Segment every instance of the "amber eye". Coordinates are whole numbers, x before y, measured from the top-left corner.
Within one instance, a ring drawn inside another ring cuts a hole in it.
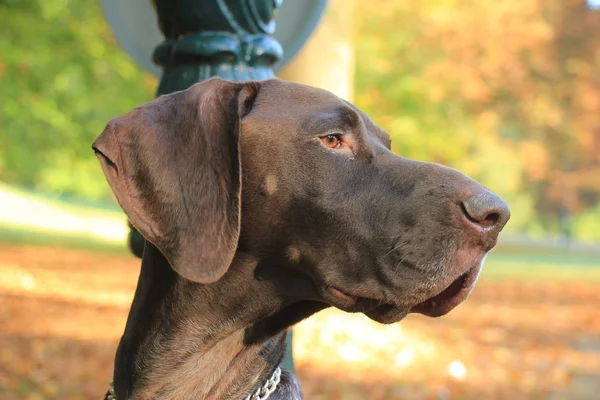
[[[325,146],[326,146],[333,149],[339,147],[341,143],[341,135],[337,134],[331,134],[320,138],[322,142]]]

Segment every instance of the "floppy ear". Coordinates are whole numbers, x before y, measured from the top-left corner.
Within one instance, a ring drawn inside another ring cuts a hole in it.
[[[202,283],[214,282],[225,274],[236,252],[240,227],[241,170],[240,149],[240,120],[248,112],[259,88],[259,83],[233,83],[216,78],[195,85],[186,90],[163,96],[111,121],[92,146],[101,163],[106,178],[120,205],[135,228],[162,252],[174,270],[186,279]]]

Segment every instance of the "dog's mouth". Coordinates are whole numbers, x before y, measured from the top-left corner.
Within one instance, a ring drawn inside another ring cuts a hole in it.
[[[337,307],[350,312],[362,312],[370,318],[381,323],[388,324],[397,322],[404,318],[408,313],[419,313],[431,317],[439,317],[447,314],[467,298],[475,285],[481,269],[481,263],[462,274],[443,290],[436,295],[427,299],[422,302],[412,306],[400,306],[393,304],[383,304],[375,300],[354,296],[346,293],[337,288],[330,287],[328,291],[330,296]]]
[[[451,283],[448,287],[438,294],[412,307],[409,312],[423,314],[430,317],[439,317],[447,314],[467,298],[474,287],[481,269],[481,263],[464,273]]]

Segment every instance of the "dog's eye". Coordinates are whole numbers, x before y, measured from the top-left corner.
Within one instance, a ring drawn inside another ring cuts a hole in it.
[[[333,149],[340,147],[341,143],[341,135],[339,134],[331,134],[320,138],[322,142],[325,146],[326,146]]]

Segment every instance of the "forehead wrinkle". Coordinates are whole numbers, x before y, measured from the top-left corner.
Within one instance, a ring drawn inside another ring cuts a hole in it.
[[[387,133],[387,132],[382,129],[373,123],[372,123],[368,126],[367,130],[373,134],[388,150],[391,149],[391,139]]]
[[[360,125],[360,118],[353,110],[346,106],[338,106],[328,110],[321,110],[310,112],[303,118],[301,123],[310,133],[321,132],[325,133],[334,130],[348,130],[356,128]]]
[[[353,104],[345,100],[343,101],[358,114],[363,122],[367,132],[374,136],[382,142],[387,149],[391,149],[391,139],[386,131],[381,128],[371,120],[372,119],[368,116],[361,110]]]

